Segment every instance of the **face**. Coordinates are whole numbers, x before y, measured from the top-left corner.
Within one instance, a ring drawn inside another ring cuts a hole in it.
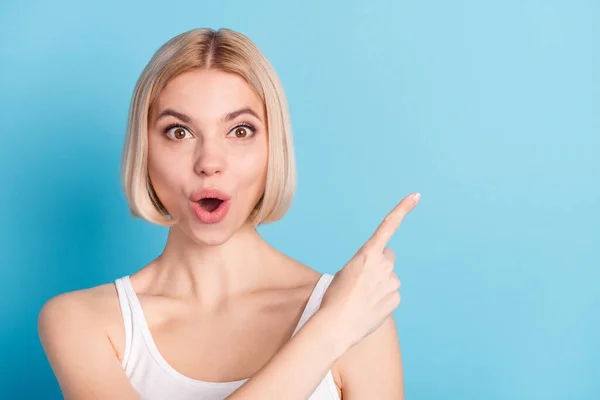
[[[149,116],[148,159],[148,172],[154,188],[163,205],[178,222],[174,229],[183,229],[194,241],[212,245],[224,242],[243,225],[263,193],[266,180],[268,152],[268,133],[266,127],[266,114],[262,101],[243,78],[237,75],[216,70],[193,70],[179,75],[171,80],[161,93]],[[210,212],[210,205],[194,201],[193,194],[201,188],[216,188],[229,196],[226,215],[220,219],[215,217],[217,211]]]

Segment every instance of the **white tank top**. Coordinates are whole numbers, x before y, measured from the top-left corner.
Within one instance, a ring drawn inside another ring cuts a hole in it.
[[[139,300],[127,275],[115,281],[125,328],[125,348],[122,366],[131,383],[142,400],[222,400],[231,394],[249,379],[225,382],[207,382],[194,379],[182,374],[169,365],[160,353],[153,339],[145,318]],[[293,333],[292,337],[319,308],[323,296],[333,278],[331,274],[322,274],[311,294],[297,326]],[[308,400],[340,400],[330,369]]]

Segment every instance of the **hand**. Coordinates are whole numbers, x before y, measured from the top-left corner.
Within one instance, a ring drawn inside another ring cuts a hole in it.
[[[403,219],[416,205],[420,199],[420,195],[415,199],[412,194],[402,200],[385,218],[374,234],[342,269],[337,272],[323,298],[319,311],[327,314],[337,332],[341,335],[340,339],[348,349],[377,329],[399,304],[401,297],[399,293],[400,281],[394,271],[395,256],[392,250],[386,246],[390,239],[399,227]]]

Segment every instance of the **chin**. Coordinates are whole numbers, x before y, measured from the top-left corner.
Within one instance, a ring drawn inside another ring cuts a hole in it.
[[[183,219],[178,222],[180,233],[188,237],[193,242],[202,246],[218,246],[224,244],[234,236],[238,231],[243,230],[247,223],[248,216],[244,221],[239,220],[239,213],[231,213],[232,209],[221,221],[214,223],[202,223],[197,216],[193,213],[182,215]],[[249,217],[250,211],[247,212]]]
[[[223,244],[227,242],[231,236],[231,235],[226,236],[218,237],[213,234],[208,235],[197,235],[192,238],[193,241],[204,246],[218,246]]]
[[[188,225],[188,229],[186,229],[186,233],[192,241],[200,245],[209,246],[217,246],[226,243],[233,235],[236,231],[227,223],[208,225],[201,225],[192,222],[192,224]]]

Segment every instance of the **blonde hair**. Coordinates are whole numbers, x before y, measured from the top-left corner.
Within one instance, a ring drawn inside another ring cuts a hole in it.
[[[216,31],[208,28],[198,28],[178,35],[160,47],[143,70],[135,86],[129,110],[126,136],[123,150],[121,170],[125,194],[132,215],[159,225],[172,226],[178,221],[171,217],[157,196],[148,175],[148,117],[161,91],[172,78],[188,70],[197,68],[218,70],[236,74],[244,78],[262,100],[267,114],[268,144],[268,163],[265,190],[247,220],[255,225],[273,222],[282,218],[290,207],[296,186],[296,169],[288,104],[283,87],[272,65],[250,39],[241,33],[223,28]]]

